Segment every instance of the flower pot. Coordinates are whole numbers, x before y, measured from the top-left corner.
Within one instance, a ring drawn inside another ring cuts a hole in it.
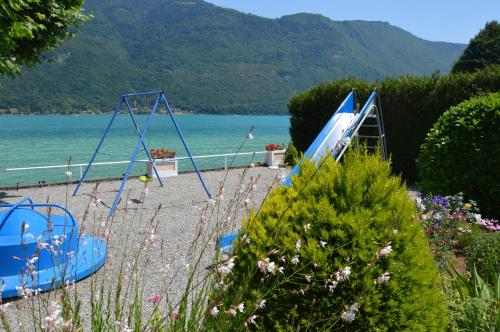
[[[272,151],[267,151],[266,154],[266,158],[265,162],[267,166],[279,166],[284,165],[284,162],[286,150],[276,150]]]
[[[159,175],[162,178],[170,177],[178,175],[178,162],[174,157],[169,159],[155,159],[154,162]],[[152,165],[153,167],[153,162],[147,162],[147,177],[151,179],[155,177],[154,171]]]

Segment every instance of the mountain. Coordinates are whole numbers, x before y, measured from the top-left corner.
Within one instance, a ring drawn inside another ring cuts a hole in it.
[[[448,72],[466,45],[426,41],[385,22],[349,21],[333,21],[320,15],[299,14],[270,19],[218,7],[200,0],[86,0],[86,9],[94,14],[94,18],[81,27],[79,35],[48,56],[51,61],[25,69],[19,78],[0,80],[0,109],[15,108],[36,112],[98,110],[111,112],[120,95],[127,92],[164,89],[172,106],[183,110],[206,113],[286,113],[286,104],[293,94],[319,83],[347,76],[373,80],[388,76],[429,74],[435,71]]]

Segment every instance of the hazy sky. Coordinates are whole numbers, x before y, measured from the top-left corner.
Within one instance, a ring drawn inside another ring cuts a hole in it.
[[[247,13],[251,13],[261,16],[272,18],[280,17],[284,15],[301,12],[318,13],[335,20],[366,20],[385,21],[402,28],[421,38],[436,41],[445,41],[467,43],[484,26],[486,22],[494,19],[500,22],[500,0],[350,0],[212,0],[206,1],[223,7],[232,8]]]

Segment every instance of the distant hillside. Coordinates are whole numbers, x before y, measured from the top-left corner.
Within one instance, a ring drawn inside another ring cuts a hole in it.
[[[298,14],[275,19],[269,19],[221,8],[199,0],[184,1],[168,0],[87,0],[87,9],[96,16],[81,28],[80,34],[48,57],[54,61],[25,70],[21,78],[0,80],[0,109],[12,108],[29,109],[34,112],[97,110],[111,111],[121,93],[164,88],[172,105],[187,111],[210,113],[286,113],[286,105],[291,95],[319,83],[347,76],[372,80],[390,75],[429,74],[436,70],[448,73],[452,64],[460,55],[466,45],[426,41],[388,23],[359,21],[333,21],[320,15]]]

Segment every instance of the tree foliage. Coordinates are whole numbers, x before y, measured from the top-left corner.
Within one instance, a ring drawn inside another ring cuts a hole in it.
[[[469,44],[453,67],[452,72],[469,72],[484,68],[490,65],[500,65],[500,24],[496,21],[492,21],[487,23],[483,29],[471,40]]]
[[[82,7],[84,0],[11,0],[0,3],[0,75],[14,75],[19,74],[21,66],[34,64],[39,61],[44,53],[53,49],[74,33],[71,28],[77,26],[89,17],[83,13]]]
[[[476,200],[480,209],[487,217],[500,218],[500,208],[499,204],[500,190],[500,154],[498,150],[500,146],[500,136],[498,135],[500,126],[500,92],[473,98],[449,109],[438,120],[430,131],[421,149],[417,164],[419,168],[422,190],[436,194],[443,194],[461,192],[467,197]]]
[[[277,19],[268,19],[218,7],[201,0],[180,1],[174,0],[86,0],[86,6],[95,17],[82,27],[78,35],[51,55],[55,61],[26,70],[18,79],[1,81],[4,88],[0,93],[0,108],[6,109],[15,107],[24,112],[39,113],[93,111],[113,111],[118,96],[129,91],[165,90],[172,106],[197,113],[286,114],[286,105],[291,95],[319,83],[350,75],[369,80],[391,75],[414,74],[429,74],[436,69],[447,73],[466,45],[422,40],[403,30],[383,22],[333,21],[319,15],[301,14],[287,16]]]
[[[390,164],[380,159],[380,155],[369,155],[364,148],[347,153],[342,166],[329,156],[321,162],[319,168],[308,162],[302,164],[299,176],[293,178],[293,186],[276,188],[266,200],[260,210],[245,222],[234,248],[234,267],[232,272],[220,275],[216,280],[219,286],[209,301],[209,309],[213,315],[215,306],[219,314],[206,320],[207,329],[211,331],[231,330],[236,331],[245,330],[245,326],[265,331],[435,331],[445,330],[447,317],[436,266],[421,227],[415,220],[416,208],[399,178],[390,176]]]

